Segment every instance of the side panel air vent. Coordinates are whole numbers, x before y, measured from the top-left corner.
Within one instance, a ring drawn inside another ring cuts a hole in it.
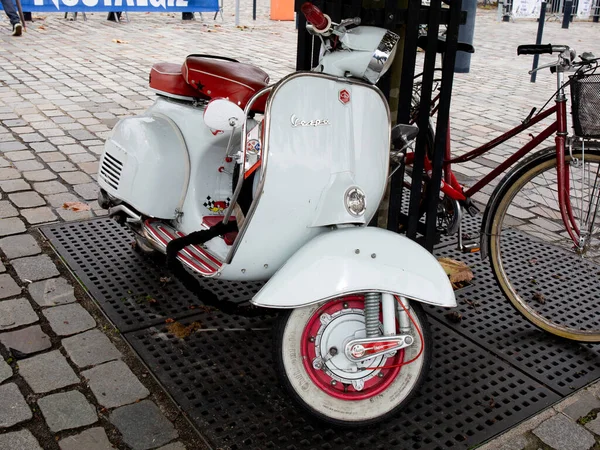
[[[108,185],[115,189],[118,189],[123,163],[118,160],[113,156],[105,152],[102,165],[100,169],[100,175]]]

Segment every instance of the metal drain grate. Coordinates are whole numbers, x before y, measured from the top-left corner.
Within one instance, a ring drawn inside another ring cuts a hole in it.
[[[600,344],[579,344],[554,337],[537,329],[516,312],[502,294],[487,264],[480,264],[472,268],[474,273],[474,285],[457,293],[458,312],[463,316],[459,323],[451,323],[446,316],[450,312],[446,309],[427,307],[426,311],[445,323],[464,336],[493,352],[531,376],[563,395],[567,395],[600,377]],[[474,309],[467,301],[478,306]]]
[[[558,400],[557,395],[436,321],[432,321],[433,340],[435,344],[432,370],[420,394],[399,417],[360,433],[330,428],[311,421],[283,395],[276,381],[271,356],[271,335],[269,331],[200,331],[182,341],[170,335],[164,325],[130,333],[124,335],[171,394],[216,448],[243,449],[297,449],[302,448],[325,449],[421,449],[466,448],[477,444],[505,430]],[[181,321],[185,325],[193,321],[207,323],[212,320],[204,313]]]
[[[174,279],[164,283],[171,276],[168,271],[154,263],[151,258],[141,255],[132,248],[133,236],[131,232],[110,219],[105,218],[82,222],[74,222],[44,227],[40,229],[101,306],[104,311],[122,333],[163,322],[168,318],[180,318],[195,314],[198,307],[202,305],[201,297],[191,293],[178,281]],[[249,300],[263,283],[249,283],[227,282],[209,279],[200,279],[201,285],[218,296],[227,298],[232,301],[243,302]]]

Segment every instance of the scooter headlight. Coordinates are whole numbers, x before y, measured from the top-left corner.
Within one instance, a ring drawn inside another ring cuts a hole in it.
[[[356,187],[352,187],[346,191],[345,198],[345,205],[348,212],[352,215],[358,217],[364,215],[366,208],[366,196],[362,190]]]
[[[395,56],[397,48],[397,44],[400,38],[398,35],[390,31],[386,31],[377,48],[373,53],[367,68],[363,76],[368,81],[373,84],[376,84],[383,75],[388,71],[391,66]]]

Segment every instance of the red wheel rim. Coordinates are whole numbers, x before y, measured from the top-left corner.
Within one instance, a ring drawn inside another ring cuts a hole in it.
[[[401,366],[387,369],[379,369],[377,375],[364,382],[363,390],[357,391],[352,384],[340,383],[332,384],[333,378],[323,371],[314,368],[312,362],[317,356],[317,346],[314,339],[322,325],[320,321],[320,316],[325,313],[331,315],[343,309],[346,303],[347,308],[364,310],[364,296],[349,296],[327,302],[320,308],[313,313],[304,329],[301,339],[301,352],[304,368],[314,384],[330,396],[347,401],[365,400],[375,396],[387,389],[401,371]],[[379,365],[392,366],[401,364],[404,359],[405,352],[403,348],[393,356],[386,359]]]

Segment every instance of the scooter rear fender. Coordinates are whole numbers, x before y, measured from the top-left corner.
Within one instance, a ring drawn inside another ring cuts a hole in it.
[[[433,256],[418,244],[393,232],[373,227],[354,227],[331,231],[317,236],[301,248],[286,262],[254,297],[251,302],[257,306],[273,308],[297,308],[350,294],[368,291],[394,294],[424,303],[447,307],[457,306],[454,293],[445,271]]]

